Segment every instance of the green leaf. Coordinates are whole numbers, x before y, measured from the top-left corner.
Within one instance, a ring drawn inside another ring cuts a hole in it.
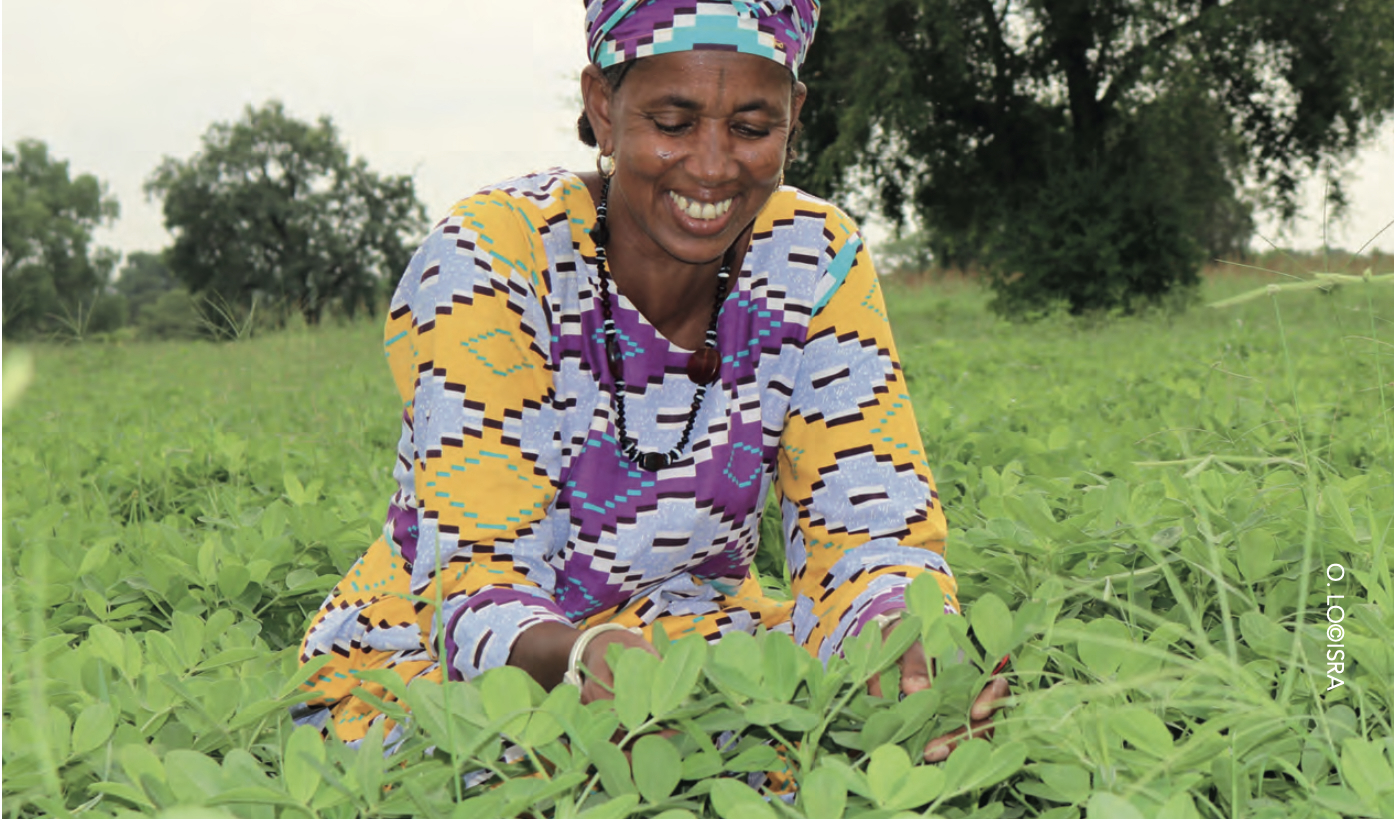
[[[160,782],[166,782],[166,775],[164,766],[150,748],[145,745],[128,744],[121,747],[117,752],[117,758],[128,778],[137,783],[148,777]]]
[[[745,783],[730,779],[717,779],[712,784],[710,794],[711,803],[720,819],[777,819],[775,812],[758,794]]]
[[[124,642],[121,635],[107,625],[98,623],[91,626],[89,630],[87,639],[83,646],[88,647],[113,668],[119,670],[123,669],[126,651]]]
[[[550,691],[539,708],[530,718],[521,740],[524,745],[531,747],[539,747],[555,741],[563,734],[565,729],[557,717],[571,715],[579,706],[579,690],[576,686],[560,685]]]
[[[773,748],[767,745],[760,744],[748,748],[726,763],[724,768],[728,771],[743,773],[772,770],[782,765],[777,753]]]
[[[945,772],[937,767],[913,767],[907,753],[899,745],[885,745],[872,752],[867,770],[867,780],[878,805],[888,810],[905,810],[926,804],[940,795],[945,783]]]
[[[903,776],[911,770],[912,766],[907,754],[903,749],[895,745],[886,745],[876,748],[871,752],[866,774],[874,797],[880,806],[885,807],[895,794],[895,790]]]
[[[769,693],[761,684],[763,667],[760,649],[752,636],[744,632],[734,632],[724,636],[714,647],[711,660],[705,668],[706,675],[715,683],[739,694],[757,700],[770,699]]]
[[[87,790],[97,793],[108,794],[124,800],[153,812],[157,809],[142,790],[126,783],[99,781],[89,785]]]
[[[637,794],[624,794],[600,805],[590,808],[579,815],[578,819],[624,819],[632,813],[639,803],[639,798]]]
[[[1356,791],[1364,801],[1371,805],[1379,804],[1379,795],[1394,790],[1394,772],[1376,744],[1360,737],[1350,737],[1343,742],[1340,759],[1342,782]]]
[[[987,741],[980,739],[973,739],[957,746],[942,765],[946,778],[946,787],[952,793],[959,793],[973,789],[982,778],[992,754],[992,747]]]
[[[1263,529],[1250,529],[1240,536],[1237,547],[1239,568],[1245,579],[1254,582],[1266,576],[1276,566],[1273,558],[1276,551],[1276,540],[1271,533]]]
[[[917,618],[912,615],[908,615],[902,624],[893,629],[889,635],[885,637],[877,653],[874,668],[874,673],[884,673],[900,659],[913,643],[920,639],[921,625]]]
[[[77,573],[79,577],[89,575],[99,571],[105,566],[111,556],[111,547],[114,542],[114,538],[102,538],[91,545],[83,557]]]
[[[1078,765],[1047,763],[1035,765],[1032,770],[1041,778],[1042,782],[1058,795],[1062,801],[1073,803],[1081,803],[1088,799],[1091,791],[1090,773]]]
[[[847,789],[840,773],[825,767],[819,767],[802,777],[799,785],[798,796],[799,803],[808,819],[842,819],[846,807],[847,797]]]
[[[221,593],[228,599],[234,599],[241,595],[250,582],[250,574],[244,566],[236,564],[222,566],[218,579],[218,586]]]
[[[683,761],[676,747],[667,739],[654,735],[648,735],[641,738],[635,743],[632,755],[632,765],[635,783],[639,792],[645,801],[654,804],[660,803],[673,793],[681,778]]]
[[[1088,804],[1087,812],[1089,817],[1108,817],[1108,819],[1145,819],[1144,815],[1131,802],[1117,795],[1105,792],[1099,792],[1092,795]]]
[[[684,757],[682,764],[682,779],[690,781],[708,779],[716,776],[723,771],[723,763],[720,753],[713,751],[704,751]]]
[[[486,671],[476,681],[488,719],[492,722],[500,720],[513,714],[518,715],[502,726],[502,733],[513,738],[520,737],[529,720],[526,711],[533,706],[532,694],[536,684],[528,673],[516,667],[506,665]]]
[[[1151,712],[1139,707],[1129,707],[1112,712],[1109,716],[1109,725],[1117,734],[1136,748],[1159,758],[1165,758],[1172,752],[1173,739],[1170,732],[1160,718]]]
[[[968,614],[972,631],[984,648],[987,657],[994,661],[1008,654],[1014,647],[1012,614],[1000,598],[989,592],[977,599],[968,609]]]
[[[296,475],[288,471],[284,473],[283,479],[287,498],[296,506],[301,506],[313,500],[308,495],[304,487]]]
[[[65,711],[56,706],[50,706],[48,720],[52,753],[59,760],[66,760],[71,753],[72,725],[70,718]]]
[[[904,725],[902,714],[895,709],[887,709],[878,711],[866,720],[858,739],[858,747],[864,751],[871,751],[891,741],[892,737],[898,733]]]
[[[299,802],[308,804],[320,786],[321,776],[313,763],[322,763],[326,760],[322,736],[317,729],[308,725],[302,725],[294,730],[287,741],[282,760],[282,778],[289,794]]]
[[[103,745],[111,735],[115,725],[115,715],[111,706],[102,701],[88,706],[80,713],[73,727],[72,740],[72,752],[76,755],[85,754]]]
[[[932,687],[914,693],[897,703],[892,710],[901,724],[889,741],[899,743],[905,740],[924,727],[927,722],[934,717],[941,699],[941,692],[939,688]]]
[[[632,778],[630,765],[625,756],[615,745],[606,742],[596,744],[589,749],[590,760],[600,774],[605,791],[612,796],[619,796],[627,794],[638,794]]]
[[[1156,819],[1201,819],[1200,815],[1195,806],[1192,798],[1187,792],[1177,792],[1172,795],[1163,805],[1156,815]]]
[[[181,803],[195,805],[204,804],[222,791],[222,772],[217,762],[202,754],[191,750],[176,749],[168,752],[164,761],[171,791]]]
[[[795,645],[789,636],[781,632],[773,632],[766,634],[762,644],[763,652],[763,665],[765,685],[771,696],[776,702],[785,703],[792,699],[802,679],[804,666],[811,658],[807,651]]]
[[[354,770],[361,794],[370,807],[375,807],[380,801],[385,761],[383,751],[384,729],[384,721],[376,721],[371,726],[359,746],[354,761]]]
[[[1131,644],[1131,637],[1128,627],[1121,622],[1110,618],[1101,618],[1087,623],[1079,636],[1078,650],[1081,661],[1097,676],[1102,679],[1110,678],[1115,675]]]
[[[617,663],[614,667],[615,679],[615,710],[622,724],[631,731],[635,730],[645,722],[649,715],[655,676],[660,664],[657,657],[642,649],[627,649],[621,651]]]
[[[746,718],[752,725],[768,726],[777,724],[786,729],[801,733],[811,730],[822,721],[817,715],[799,706],[777,702],[765,702],[752,705],[745,711]]]

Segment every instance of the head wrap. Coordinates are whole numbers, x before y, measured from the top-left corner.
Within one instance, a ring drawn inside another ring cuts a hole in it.
[[[587,0],[586,29],[590,61],[602,68],[651,55],[697,50],[725,50],[754,54],[779,62],[796,75],[813,40],[819,13],[819,0]]]

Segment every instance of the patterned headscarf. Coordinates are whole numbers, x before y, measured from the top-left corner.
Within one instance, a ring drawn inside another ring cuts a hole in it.
[[[727,50],[753,54],[777,61],[797,74],[815,34],[820,0],[587,0],[586,29],[590,60],[602,68],[651,55],[696,50]]]

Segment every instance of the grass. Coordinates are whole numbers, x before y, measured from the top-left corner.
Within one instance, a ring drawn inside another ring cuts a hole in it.
[[[847,714],[826,711],[823,761],[802,757],[820,788],[833,770],[849,817],[915,799],[941,816],[1393,816],[1394,589],[1387,555],[1394,515],[1393,292],[1361,281],[1327,291],[1278,292],[1230,307],[1111,321],[1056,317],[1025,326],[1000,322],[984,311],[988,296],[970,281],[897,276],[884,281],[899,352],[951,527],[950,560],[959,576],[975,649],[1012,646],[1017,703],[1000,721],[1001,778],[976,780],[950,767],[936,791],[927,780],[894,794],[876,790],[895,754],[856,762],[855,745],[892,706],[839,695]],[[4,412],[5,814],[155,813],[197,806],[215,816],[448,814],[457,780],[440,779],[421,746],[405,745],[403,771],[373,774],[348,751],[291,734],[284,712],[297,680],[293,650],[308,615],[382,526],[401,407],[381,359],[378,325],[365,323],[245,338],[235,343],[137,343],[33,348],[33,381]],[[700,784],[669,809],[766,816],[737,793]],[[1204,301],[1222,301],[1275,280],[1240,271],[1207,279]],[[729,695],[717,656],[703,679],[711,709]],[[1341,605],[1341,670],[1327,663],[1334,604]],[[633,810],[654,815],[664,803],[641,782]],[[899,741],[906,747],[953,710],[944,706]],[[468,716],[475,694],[438,700]],[[794,702],[821,703],[812,676]],[[832,815],[803,803],[791,809],[812,819]],[[444,749],[467,743],[452,733],[435,738]],[[575,785],[576,806],[602,808]]]

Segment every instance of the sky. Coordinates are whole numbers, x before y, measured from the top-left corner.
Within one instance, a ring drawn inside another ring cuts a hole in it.
[[[438,218],[455,201],[490,183],[555,164],[579,170],[594,166],[594,153],[575,138],[574,122],[579,109],[579,72],[585,63],[582,0],[397,0],[239,0],[233,3],[191,0],[4,0],[0,22],[3,87],[0,127],[6,147],[25,137],[46,140],[52,154],[105,181],[121,205],[121,219],[98,234],[98,242],[125,252],[160,249],[170,243],[157,202],[146,201],[142,184],[164,156],[192,156],[210,123],[237,120],[245,107],[280,98],[292,115],[305,120],[330,116],[353,154],[381,173],[412,173],[429,214]],[[1388,124],[1345,172],[1351,204],[1346,220],[1329,228],[1333,246],[1357,247],[1394,219],[1394,123]],[[1270,221],[1260,231],[1287,247],[1311,248],[1321,245],[1321,183],[1305,190],[1305,219],[1284,233]],[[1394,253],[1394,227],[1373,245]]]

